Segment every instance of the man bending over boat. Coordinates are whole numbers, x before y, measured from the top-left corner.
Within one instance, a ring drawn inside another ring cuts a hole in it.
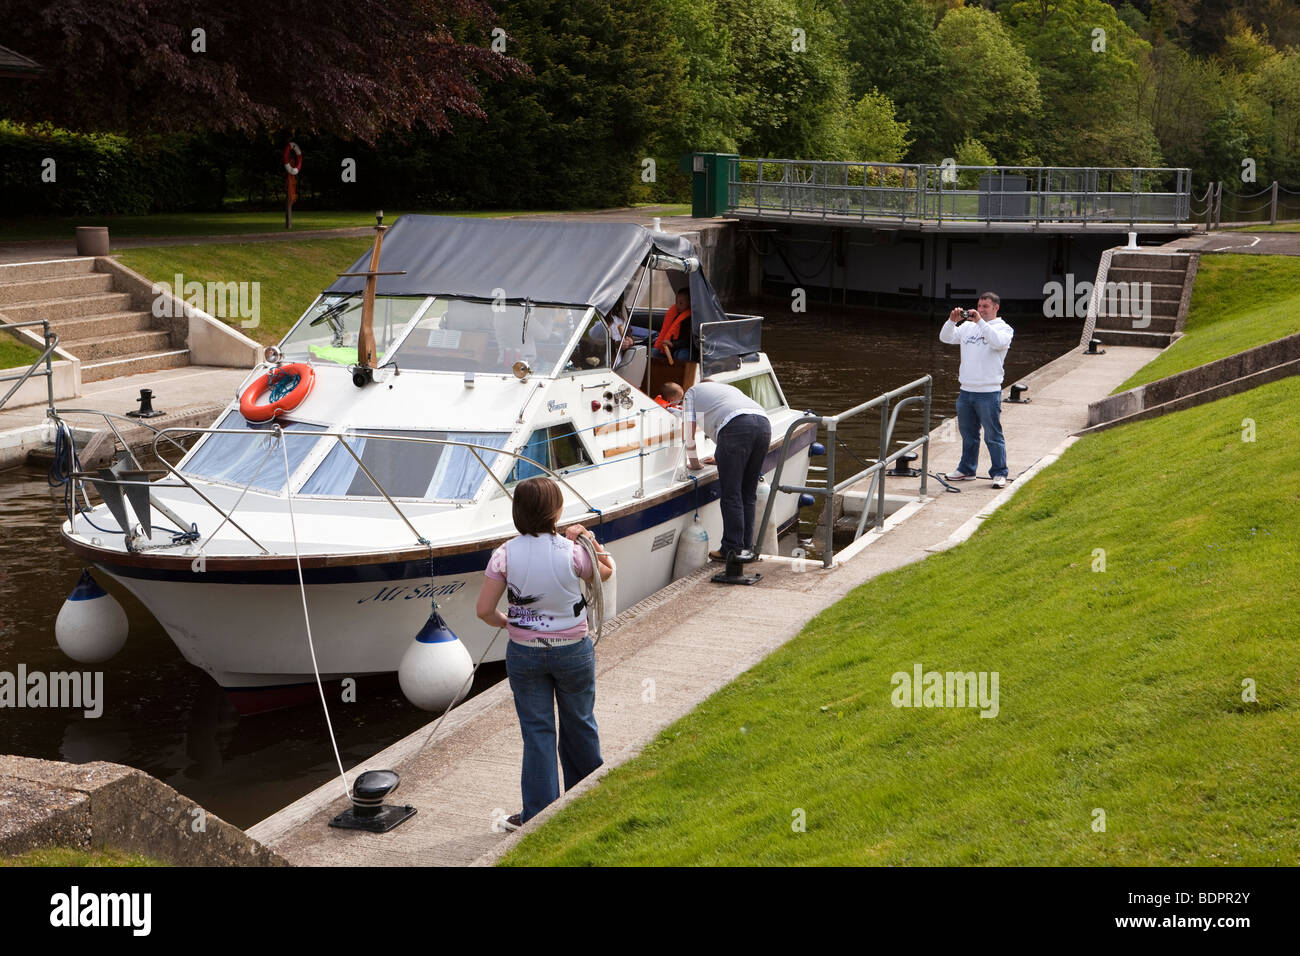
[[[722,491],[723,538],[718,549],[710,552],[711,560],[725,561],[729,553],[736,552],[742,561],[754,561],[755,510],[758,484],[771,439],[770,421],[762,407],[735,387],[706,379],[685,392],[681,403],[688,469],[698,470],[703,466],[696,453],[696,424],[716,442],[715,456],[704,459],[703,464],[716,463]],[[673,383],[667,383],[661,394],[671,401],[669,390]]]

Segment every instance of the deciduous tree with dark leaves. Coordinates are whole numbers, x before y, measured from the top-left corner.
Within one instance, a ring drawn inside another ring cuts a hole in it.
[[[386,131],[413,129],[448,130],[455,114],[477,115],[480,83],[520,72],[519,63],[490,49],[495,13],[485,0],[63,0],[0,0],[0,23],[5,24],[5,44],[36,60],[47,70],[38,81],[0,83],[0,114],[16,120],[47,121],[74,129],[137,132],[212,131],[227,132],[282,128],[327,133],[372,142]]]

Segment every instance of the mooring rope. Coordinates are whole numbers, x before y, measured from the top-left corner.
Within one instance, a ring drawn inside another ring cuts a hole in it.
[[[348,784],[334,733],[319,671],[309,617],[304,580],[296,531],[296,521],[292,504],[293,494],[291,484],[291,476],[287,454],[287,443],[283,440],[282,427],[276,424],[275,431],[280,440],[286,473],[286,492],[289,510],[292,536],[308,643],[314,672],[331,742],[339,769],[345,798],[352,800],[351,788]]]

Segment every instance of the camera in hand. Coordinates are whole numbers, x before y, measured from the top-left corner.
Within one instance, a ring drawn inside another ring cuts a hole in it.
[[[960,316],[962,320],[974,320],[979,317],[979,313],[975,310],[962,309],[960,312]]]

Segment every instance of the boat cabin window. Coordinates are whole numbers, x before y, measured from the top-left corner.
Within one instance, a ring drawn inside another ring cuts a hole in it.
[[[514,302],[484,301],[437,297],[396,352],[396,361],[401,369],[510,374],[516,361],[526,361],[536,374],[553,375],[558,365],[569,358],[571,343],[590,310],[583,306],[573,307]]]
[[[765,411],[770,411],[786,407],[785,402],[771,374],[766,372],[744,379],[736,380],[729,383],[762,406]]]
[[[286,361],[326,362],[341,365],[351,365],[357,363],[357,340],[361,324],[363,296],[359,293],[327,294],[320,297],[279,346]],[[378,361],[384,361],[393,344],[428,298],[424,296],[376,296],[374,310],[374,329]]]
[[[231,430],[240,429],[248,434],[208,434],[180,470],[186,475],[231,483],[277,493],[285,487],[285,453],[280,450],[273,431],[275,422],[251,424],[237,411],[226,415],[216,427]],[[316,433],[324,430],[324,426],[282,421],[290,476],[300,466],[317,441]]]
[[[573,424],[563,423],[536,430],[519,454],[545,465],[556,473],[573,467],[591,465],[592,462]],[[530,462],[516,459],[516,463],[506,480],[510,483],[545,473]]]
[[[394,439],[435,439],[498,448],[504,447],[508,433],[490,433],[373,430],[354,434],[345,440],[366,467],[391,497],[444,500],[473,498],[488,475],[472,449],[459,445],[437,444],[425,441],[406,441]],[[380,493],[353,456],[334,438],[336,444],[298,493],[305,495],[379,497]],[[479,449],[478,453],[487,467],[492,467],[498,455]]]

